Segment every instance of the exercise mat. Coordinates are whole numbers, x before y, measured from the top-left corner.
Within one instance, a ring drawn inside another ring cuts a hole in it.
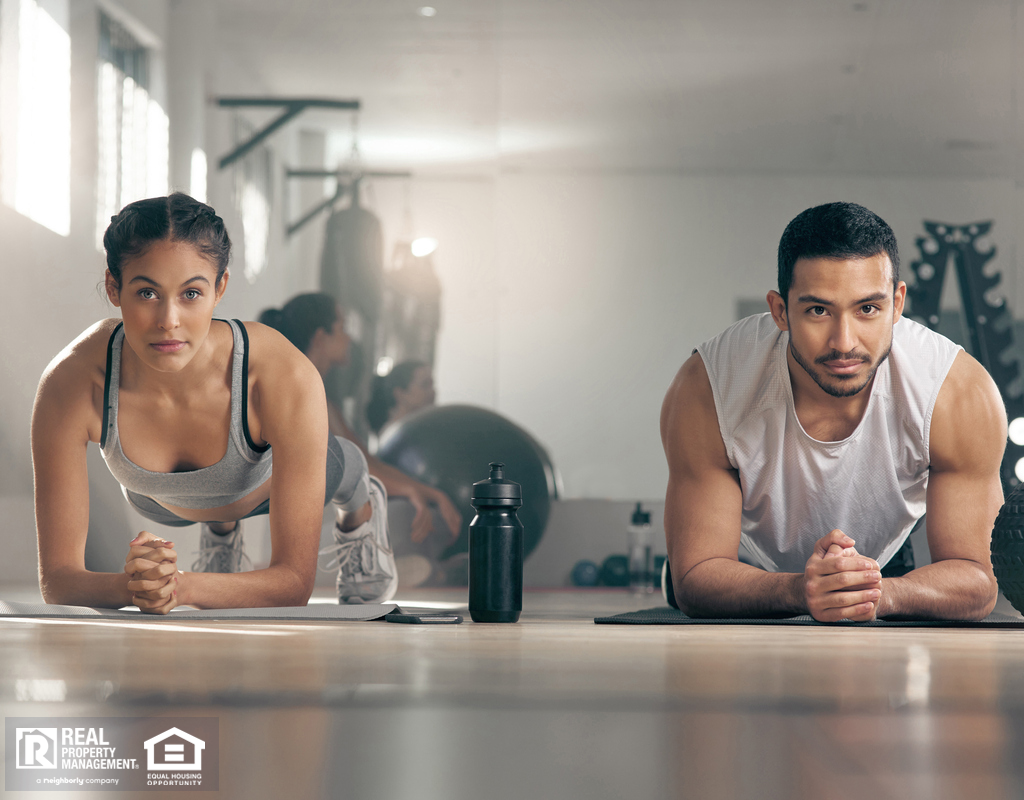
[[[777,625],[862,628],[871,627],[921,627],[944,628],[1015,628],[1024,629],[1024,618],[1000,613],[993,613],[981,621],[907,620],[877,620],[865,623],[852,622],[822,623],[807,615],[788,618],[739,618],[717,619],[690,618],[677,609],[666,606],[618,614],[613,616],[594,618],[597,624],[653,625]]]
[[[143,614],[137,610],[126,610],[8,601],[0,600],[0,617],[79,619],[91,619],[156,622],[181,620],[230,621],[249,620],[270,621],[363,621],[379,619],[399,607],[395,603],[351,605],[318,603],[305,606],[288,607],[222,609],[207,609],[199,610],[181,606],[164,615]]]

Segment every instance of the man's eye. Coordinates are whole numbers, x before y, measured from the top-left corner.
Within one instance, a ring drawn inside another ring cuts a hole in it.
[[[819,306],[814,306],[809,309],[809,313],[815,316],[822,316],[826,311],[825,307]]]

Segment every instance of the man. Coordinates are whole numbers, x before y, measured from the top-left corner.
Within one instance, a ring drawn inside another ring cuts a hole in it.
[[[882,616],[978,620],[992,611],[998,591],[989,556],[989,537],[1002,500],[999,467],[1006,439],[1006,415],[995,383],[979,363],[951,341],[902,316],[907,285],[899,279],[897,242],[887,223],[855,203],[834,203],[809,209],[788,224],[778,248],[778,290],[767,293],[769,313],[747,318],[698,348],[682,366],[664,401],[660,425],[670,473],[665,512],[669,565],[666,593],[687,615],[703,617],[777,617],[809,614],[819,621],[869,621]],[[882,578],[881,571],[925,512],[932,563],[898,577]],[[759,567],[738,561],[740,539]]]

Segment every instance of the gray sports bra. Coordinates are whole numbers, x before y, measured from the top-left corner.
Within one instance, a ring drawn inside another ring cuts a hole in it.
[[[111,473],[125,489],[151,498],[162,504],[192,509],[218,508],[240,500],[262,485],[271,476],[272,456],[270,445],[256,446],[249,434],[247,420],[247,392],[248,340],[244,326],[238,320],[225,320],[231,327],[234,339],[231,391],[231,416],[228,445],[222,460],[208,467],[189,471],[166,473],[148,471],[131,462],[124,454],[119,441],[117,417],[121,355],[124,336],[122,323],[116,326],[108,342],[104,396],[103,429],[100,445],[103,457]]]

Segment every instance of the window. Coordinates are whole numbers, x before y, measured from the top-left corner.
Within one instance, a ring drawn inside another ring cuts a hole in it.
[[[68,31],[68,0],[1,0],[0,5],[0,192],[4,203],[29,218],[63,236],[70,234],[70,37]]]
[[[269,249],[273,166],[271,151],[263,144],[252,149],[234,165],[234,200],[242,221],[243,241],[244,275],[253,284],[266,267]],[[234,131],[236,143],[250,139],[253,133],[253,126],[240,117],[235,117]]]
[[[97,247],[102,250],[102,238],[111,218],[126,204],[143,198],[165,195],[168,189],[169,127],[167,114],[150,95],[150,52],[119,22],[101,11],[99,15],[100,33],[97,89],[99,158],[97,200]]]

